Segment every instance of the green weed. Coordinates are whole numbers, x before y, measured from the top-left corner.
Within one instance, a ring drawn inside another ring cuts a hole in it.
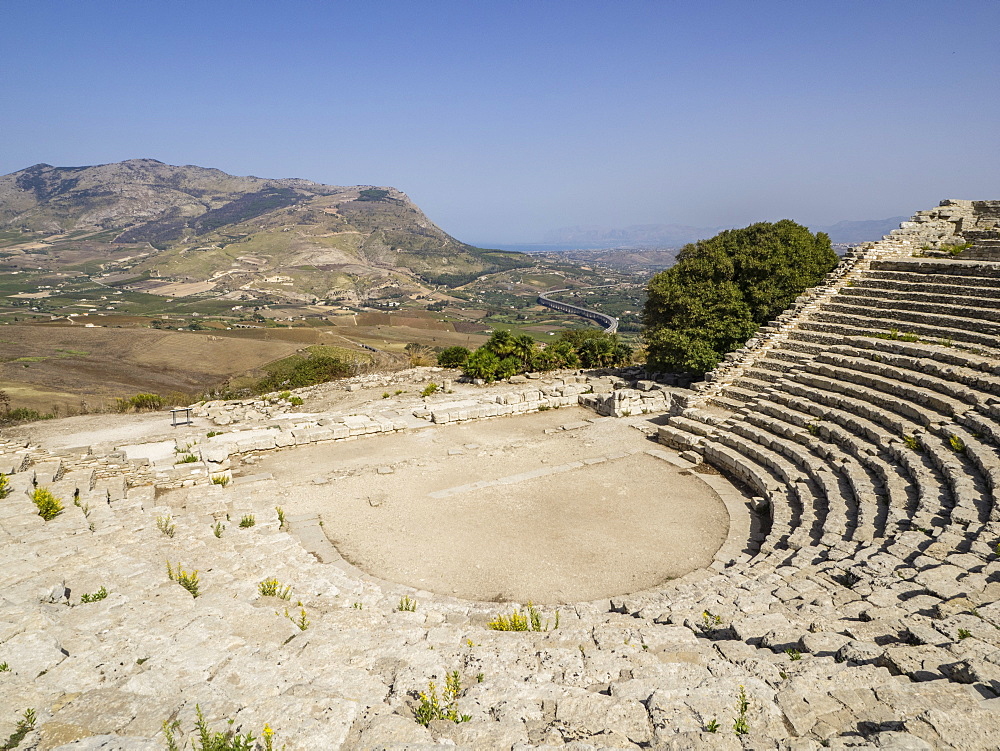
[[[166,562],[168,577],[169,579],[176,582],[189,592],[195,599],[200,595],[200,584],[197,570],[190,572],[185,572],[179,564],[175,570],[172,566],[169,561]]]
[[[709,634],[713,633],[722,624],[722,620],[721,616],[716,615],[705,609],[702,614],[702,623],[701,628],[704,633]]]
[[[305,608],[299,603],[299,616],[294,616],[290,614],[287,608],[285,610],[284,615],[302,631],[306,630],[310,624]]]
[[[283,586],[277,578],[272,577],[261,581],[258,585],[258,591],[261,596],[277,597],[284,600],[290,600],[291,589],[291,585]]]
[[[17,721],[14,732],[8,738],[2,747],[0,747],[0,751],[11,751],[16,748],[27,735],[34,730],[36,723],[36,715],[34,709],[30,708],[24,711],[22,718]]]
[[[50,521],[63,512],[63,507],[62,502],[57,498],[46,488],[38,487],[32,492],[32,500],[38,509],[38,513],[42,517],[44,521]]]
[[[245,514],[241,519],[239,523],[239,528],[250,528],[256,525],[255,516],[252,514]]]
[[[0,473],[0,499],[6,498],[10,494],[11,490],[8,477],[5,473]]]
[[[109,594],[107,590],[104,586],[101,586],[95,593],[91,594],[84,593],[81,597],[81,604],[97,602],[106,598]]]
[[[226,487],[230,482],[230,477],[224,473],[219,475],[213,475],[211,478],[211,483],[222,487]]]
[[[802,659],[802,655],[800,651],[796,649],[792,648],[786,648],[784,651],[789,657],[791,661],[799,661]]]
[[[720,726],[718,720],[714,718],[708,722],[705,727],[705,732],[712,733],[717,733]]]
[[[918,437],[915,436],[903,435],[903,441],[907,448],[919,452],[923,451],[923,447]]]
[[[440,389],[439,385],[431,381],[420,393],[421,397],[427,397],[435,393]]]
[[[214,430],[207,433],[207,437],[210,438],[220,435],[222,435],[223,431],[216,431]]]
[[[955,435],[949,435],[949,446],[951,450],[957,453],[964,453],[966,449],[966,446],[963,440],[959,437]]]
[[[196,720],[195,725],[196,737],[193,743],[193,751],[253,751],[258,748],[257,740],[251,732],[241,735],[233,731],[234,720],[229,719],[226,731],[215,731],[210,728],[199,705],[196,705]],[[168,751],[179,751],[187,745],[174,734],[181,728],[178,720],[171,723],[164,721],[162,728]],[[262,733],[264,751],[273,751],[273,739],[274,733],[269,724],[265,724]]]
[[[216,538],[221,538],[224,530],[226,526],[221,522],[217,522],[213,527],[213,533]]]
[[[415,612],[417,607],[417,602],[407,595],[400,599],[397,608],[398,611],[405,612]]]
[[[547,620],[543,625],[540,613],[529,600],[526,613],[516,609],[508,616],[499,615],[493,620],[487,623],[487,627],[492,630],[503,631],[533,631],[540,632],[549,630],[549,624]],[[559,615],[558,610],[556,614],[555,628],[559,627]]]
[[[2,662],[4,663],[0,663],[0,672],[9,672],[12,670],[7,662]]]
[[[275,509],[279,523],[279,530],[284,528],[286,524],[286,518],[282,507],[278,506],[280,507],[275,507]]]
[[[458,670],[447,673],[446,678],[446,684],[443,696],[439,699],[436,685],[433,681],[429,682],[427,691],[419,693],[420,704],[415,711],[415,718],[418,723],[426,727],[434,720],[447,720],[457,723],[466,722],[472,719],[470,715],[458,715],[457,701],[461,688],[461,683]]]
[[[295,406],[300,406],[304,404],[304,400],[300,397],[296,396],[292,396],[289,400],[290,405]]]
[[[174,524],[170,515],[163,517],[156,517],[156,523],[157,527],[162,534],[172,539],[175,535],[176,529]]]
[[[733,729],[735,734],[740,735],[747,735],[750,731],[748,718],[749,702],[744,686],[741,684],[736,706],[737,714],[734,723]]]
[[[941,245],[939,249],[952,255],[957,256],[965,250],[973,246],[974,243],[970,242],[951,245]]]
[[[972,635],[970,630],[963,628],[959,628],[957,632],[958,638],[961,640],[963,640],[971,637]]]
[[[892,327],[887,334],[883,334],[879,333],[870,335],[873,337],[886,340],[910,342],[919,342],[920,340],[918,335],[911,333],[900,333],[898,329]]]
[[[187,453],[180,457],[174,464],[193,463],[198,461],[197,457],[191,453]]]

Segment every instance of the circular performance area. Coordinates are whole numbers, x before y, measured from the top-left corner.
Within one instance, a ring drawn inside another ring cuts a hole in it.
[[[557,603],[586,601],[648,589],[709,564],[728,535],[730,520],[726,506],[706,479],[718,485],[722,477],[702,475],[658,458],[652,444],[627,420],[593,419],[593,412],[574,408],[523,416],[473,422],[360,440],[301,447],[260,455],[253,471],[271,473],[281,486],[284,511],[291,516],[318,515],[325,535],[343,559],[370,575],[414,588],[470,600]]]

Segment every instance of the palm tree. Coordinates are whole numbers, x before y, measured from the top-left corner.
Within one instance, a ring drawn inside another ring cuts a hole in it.
[[[514,342],[513,356],[517,358],[521,363],[524,370],[529,370],[537,350],[535,341],[529,335],[523,334],[515,337]]]
[[[515,353],[515,337],[507,330],[494,330],[489,339],[484,346],[487,350],[491,352],[501,359]]]

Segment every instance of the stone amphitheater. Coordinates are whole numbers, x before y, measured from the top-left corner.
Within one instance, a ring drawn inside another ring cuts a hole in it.
[[[426,398],[406,397],[406,386],[447,372],[375,376],[303,391],[301,408],[284,399],[194,405],[193,424],[171,429],[159,415],[119,428],[115,417],[74,434],[44,426],[6,432],[0,441],[0,466],[10,490],[0,504],[0,736],[11,749],[159,749],[187,743],[200,711],[211,727],[245,734],[272,727],[274,749],[464,748],[879,749],[1000,749],[1000,202],[947,201],[918,215],[882,240],[851,251],[834,272],[699,383],[635,371],[555,374],[487,388],[455,383]],[[540,630],[497,631],[487,624],[519,610],[536,590]],[[456,720],[418,715],[431,682],[455,704]],[[37,487],[64,499],[65,511],[44,522],[30,497]],[[486,597],[488,581],[507,575],[513,596]],[[424,535],[436,535],[407,569],[403,554]],[[532,512],[493,535],[522,499]],[[176,581],[197,569],[199,597]],[[366,558],[363,541],[382,537],[378,554]],[[262,593],[261,581],[279,579],[278,597]],[[484,511],[485,528],[455,525]],[[577,569],[579,587],[558,588]],[[576,505],[599,493],[605,505]],[[602,547],[602,531],[622,549]],[[553,488],[566,488],[553,512]],[[397,513],[392,530],[379,513]]]

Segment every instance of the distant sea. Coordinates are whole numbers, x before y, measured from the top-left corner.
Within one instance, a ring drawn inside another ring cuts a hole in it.
[[[605,249],[603,248],[590,248],[576,244],[502,244],[482,242],[472,242],[471,244],[478,248],[512,251],[527,253],[560,252],[572,250],[593,249]]]

